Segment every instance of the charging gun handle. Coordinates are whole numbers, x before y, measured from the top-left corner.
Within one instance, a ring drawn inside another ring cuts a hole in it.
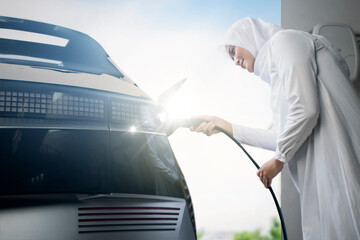
[[[169,136],[175,132],[178,128],[190,128],[191,126],[195,128],[203,122],[205,122],[204,120],[198,119],[173,119],[175,120],[170,120],[165,123],[162,127],[162,131],[166,133],[167,136]]]

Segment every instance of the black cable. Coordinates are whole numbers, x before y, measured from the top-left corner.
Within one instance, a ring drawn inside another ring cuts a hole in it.
[[[276,206],[281,223],[282,230],[284,238],[284,240],[288,240],[287,235],[285,224],[280,206],[278,202],[274,192],[272,188],[270,187],[268,188],[272,196]],[[256,162],[251,156],[245,149],[241,144],[239,141],[238,141],[231,135],[225,130],[220,127],[216,126],[215,128],[226,135],[227,136],[234,142],[239,146],[252,162],[258,170],[260,168],[258,164]]]
[[[192,118],[193,119],[177,119],[169,121],[163,124],[162,128],[161,128],[167,135],[168,136],[172,134],[177,128],[182,127],[188,128],[191,126],[195,128],[204,121],[204,120]],[[284,240],[288,240],[287,235],[285,224],[280,206],[273,190],[270,186],[269,190],[275,203],[277,209],[281,224]],[[238,141],[231,135],[225,130],[218,126],[215,126],[216,129],[223,133],[239,146],[252,162],[258,170],[260,168],[258,164],[256,162],[240,143],[239,141]]]

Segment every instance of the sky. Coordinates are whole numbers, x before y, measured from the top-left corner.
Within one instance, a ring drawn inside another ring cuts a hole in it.
[[[164,91],[178,81],[186,77],[187,81],[168,105],[168,110],[171,117],[189,117],[201,114],[207,114],[219,116],[233,123],[260,128],[270,128],[272,121],[269,99],[269,86],[257,77],[234,65],[218,48],[223,35],[233,22],[243,17],[259,17],[266,21],[280,25],[281,0],[150,0],[106,0],[102,1],[86,0],[31,0],[0,0],[0,15],[46,22],[74,29],[87,34],[99,42],[114,61],[134,82],[155,100]],[[269,228],[272,217],[277,216],[276,209],[269,192],[262,185],[256,175],[256,169],[239,148],[221,133],[210,137],[184,129],[178,129],[169,139],[175,155],[185,176],[191,193],[194,206],[197,228],[206,231],[232,231],[253,230],[259,228],[265,230]],[[273,157],[272,152],[245,146],[249,152],[260,165]],[[272,184],[275,192],[280,200],[280,180],[278,176]]]

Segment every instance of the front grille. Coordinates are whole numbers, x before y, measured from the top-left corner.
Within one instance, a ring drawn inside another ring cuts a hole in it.
[[[37,118],[60,119],[70,119],[101,120],[105,119],[105,97],[92,96],[91,94],[86,95],[76,94],[70,94],[62,92],[57,92],[52,89],[40,91],[37,91],[19,87],[20,91],[15,90],[9,91],[0,90],[0,116],[5,116],[25,118]]]
[[[78,234],[93,233],[116,232],[143,231],[175,231],[179,220],[180,208],[160,207],[86,207],[82,208],[78,208]]]
[[[46,120],[46,122],[69,120],[77,122],[108,123],[129,127],[134,125],[147,129],[157,129],[160,124],[157,117],[157,110],[154,104],[148,99],[101,91],[75,87],[51,84],[16,81],[0,79],[0,118],[20,119],[25,121],[30,119],[37,120]]]

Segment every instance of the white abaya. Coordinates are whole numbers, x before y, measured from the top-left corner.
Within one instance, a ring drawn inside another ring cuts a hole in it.
[[[274,150],[276,159],[287,163],[296,186],[300,194],[303,238],[312,240],[351,239],[360,239],[360,100],[348,76],[348,69],[344,68],[344,63],[323,38],[302,32],[291,30],[282,30],[274,34],[259,51],[257,55],[261,55],[263,69],[267,69],[269,83],[271,87],[271,106],[274,118],[274,122],[272,131],[249,128],[233,124],[234,137],[243,143],[255,146]]]

